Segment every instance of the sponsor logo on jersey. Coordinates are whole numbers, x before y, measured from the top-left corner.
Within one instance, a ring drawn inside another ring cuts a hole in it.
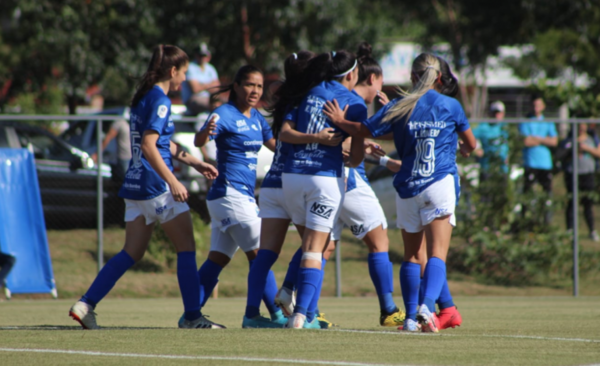
[[[224,218],[226,219],[222,219],[221,222],[222,227],[225,227],[231,225],[231,218]]]
[[[139,169],[134,169],[127,170],[126,179],[135,180],[140,180],[141,178],[141,170]]]
[[[310,212],[316,215],[324,218],[329,219],[334,209],[329,206],[323,205],[316,202],[311,206]]]
[[[238,120],[237,119],[236,124],[238,128],[238,132],[240,132],[249,131],[250,129],[247,124],[245,120]]]
[[[362,224],[360,225],[351,225],[350,227],[351,231],[354,236],[357,236],[361,234],[365,231],[364,229],[364,225]]]
[[[261,146],[263,143],[263,141],[255,140],[251,141],[244,141],[244,146]]]
[[[159,215],[163,213],[163,212],[167,210],[167,205],[165,205],[161,207],[157,207],[155,210],[156,214]]]
[[[252,129],[256,130],[254,131],[258,131],[260,130],[256,127],[257,126],[253,124],[252,126],[251,124]]]
[[[158,107],[157,114],[160,118],[165,118],[167,114],[168,110],[168,107],[165,105],[161,105]]]
[[[256,151],[247,151],[245,152],[246,158],[250,159],[254,158],[258,158],[258,152]]]
[[[127,183],[125,183],[124,182],[123,187],[130,190],[139,190],[141,189],[140,185]]]
[[[256,171],[257,168],[257,164],[248,164],[248,168],[252,171]]]

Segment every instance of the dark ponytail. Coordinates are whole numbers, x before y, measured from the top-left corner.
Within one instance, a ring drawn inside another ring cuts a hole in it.
[[[331,52],[332,59],[331,64],[328,75],[328,80],[336,80],[341,81],[346,74],[352,71],[354,67],[359,67],[356,65],[357,61],[356,57],[353,53],[344,50]]]
[[[170,78],[170,70],[174,67],[178,70],[189,62],[189,57],[184,51],[177,47],[172,45],[164,45],[160,44],[154,48],[153,54],[147,70],[138,84],[137,88],[131,103],[131,107],[135,107],[148,91],[150,91],[155,84],[166,79]]]
[[[366,42],[359,43],[357,55],[359,71],[359,75],[357,85],[362,83],[366,81],[371,75],[375,75],[378,77],[383,75],[381,67],[377,61],[372,57],[372,48],[370,44]]]
[[[273,103],[265,109],[273,117],[272,130],[276,139],[281,129],[285,115],[290,109],[298,105],[304,95],[303,90],[308,87],[312,88],[311,83],[307,81],[305,72],[309,65],[311,60],[315,57],[315,53],[308,51],[300,51],[287,57],[284,62],[284,73],[285,79],[273,95]]]
[[[228,101],[235,103],[237,98],[237,96],[233,87],[235,83],[236,84],[240,85],[243,81],[247,80],[249,75],[253,73],[258,73],[263,75],[262,71],[258,68],[252,65],[246,65],[239,68],[235,75],[232,83],[218,88],[217,91],[211,94],[211,98],[222,93],[229,92],[229,96]]]
[[[441,77],[442,87],[439,93],[452,97],[456,97],[459,91],[459,87],[458,82],[456,78],[452,73],[449,64],[441,57],[437,56],[440,63],[440,70],[442,75]]]

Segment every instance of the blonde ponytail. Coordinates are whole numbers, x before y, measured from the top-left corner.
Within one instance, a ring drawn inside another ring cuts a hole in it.
[[[418,78],[418,82],[408,92],[400,88],[398,91],[403,98],[389,110],[383,120],[384,123],[393,123],[405,117],[409,118],[418,101],[426,92],[430,90],[441,73],[439,59],[434,55],[423,53],[416,58],[413,62],[412,69],[413,76]]]

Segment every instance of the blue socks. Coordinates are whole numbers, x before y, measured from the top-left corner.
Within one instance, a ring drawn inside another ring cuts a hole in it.
[[[223,268],[211,260],[207,259],[203,264],[199,270],[198,273],[200,285],[200,291],[199,295],[200,301],[200,307],[203,308],[215,287],[218,282],[218,278]]]
[[[420,278],[421,268],[420,264],[404,261],[401,266],[400,273],[401,290],[405,307],[406,314],[406,318],[416,321],[416,317],[421,279]]]
[[[296,303],[294,312],[306,315],[312,300],[322,279],[322,270],[314,268],[306,268],[300,267],[298,273],[298,280],[297,285],[298,287]]]
[[[291,260],[283,283],[283,287],[285,287],[293,291],[296,289],[296,285],[299,267],[300,267],[301,259],[303,252],[301,247],[295,253]]]
[[[319,302],[324,276],[324,269],[326,265],[327,261],[323,257],[322,262],[320,281],[319,281],[312,299],[306,314],[308,322],[312,322],[314,318],[318,315],[318,300]]]
[[[447,279],[444,282],[439,298],[436,301],[440,310],[448,308],[456,306],[454,305],[453,299],[449,290]]]
[[[90,305],[94,308],[108,293],[122,276],[135,262],[131,256],[123,250],[109,260],[101,270],[92,284],[84,296],[80,300]]]
[[[433,257],[429,259],[425,268],[423,280],[424,284],[424,296],[422,304],[425,304],[431,312],[435,312],[435,302],[440,296],[443,287],[446,282],[446,266],[444,261],[437,257]]]
[[[186,320],[193,320],[197,319],[201,316],[200,309],[200,290],[195,251],[177,252],[177,275],[184,306],[184,316]]]
[[[393,286],[390,286],[390,283],[394,283],[390,279],[390,264],[388,252],[380,252],[378,253],[369,253],[368,258],[369,273],[376,290],[379,300],[381,311],[391,315],[397,308],[393,300]]]
[[[254,260],[249,262],[250,266],[250,272],[248,276],[248,296],[246,313],[246,317],[250,318],[259,315],[260,299],[262,298],[270,314],[275,313],[281,309],[273,303],[278,290],[274,274],[270,269],[277,259],[279,254],[269,250],[259,250],[257,256]]]

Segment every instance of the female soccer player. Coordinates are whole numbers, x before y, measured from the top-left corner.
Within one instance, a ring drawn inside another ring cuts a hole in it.
[[[393,300],[393,283],[392,264],[389,260],[388,250],[389,242],[387,235],[387,222],[378,200],[368,182],[363,161],[358,167],[348,169],[347,173],[346,190],[340,213],[340,218],[336,223],[331,235],[331,240],[323,256],[323,268],[341,235],[342,228],[345,223],[357,238],[363,240],[369,249],[368,261],[371,278],[375,286],[380,302],[380,326],[400,326],[404,318],[404,313],[399,310]],[[367,119],[367,105],[373,102],[376,97],[384,98],[380,93],[383,83],[383,75],[380,65],[371,57],[371,46],[365,42],[359,45],[358,56],[358,65],[359,73],[357,83],[352,93],[348,108],[352,108],[357,111],[356,116],[363,120]],[[276,300],[284,311],[291,306],[290,295],[283,297],[282,293],[292,293],[295,283],[294,268],[299,267],[300,255],[294,255],[295,263],[291,264],[286,276],[287,280],[278,294]],[[372,151],[381,151],[376,143],[364,144],[367,149],[365,153]],[[397,163],[387,157],[383,157],[382,165]],[[308,309],[307,315],[319,314],[317,309]],[[381,101],[387,103],[387,98]]]
[[[209,179],[214,179],[218,174],[215,168],[200,161],[182,150],[170,140],[175,128],[170,116],[171,103],[166,94],[179,88],[184,81],[189,58],[180,48],[170,45],[159,45],[154,51],[148,69],[138,87],[132,101],[130,123],[132,143],[132,159],[119,195],[125,199],[126,238],[124,248],[104,266],[85,295],[71,308],[69,314],[86,329],[98,329],[94,309],[112,288],[120,277],[136,262],[142,258],[147,248],[156,221],[160,222],[163,229],[173,243],[178,254],[177,273],[185,311],[184,316],[178,324],[180,328],[208,328],[212,324],[200,313],[199,292],[200,285],[197,272],[195,244],[189,207],[185,202],[188,198],[188,191],[173,175],[172,157],[193,167]]]
[[[259,204],[261,221],[260,249],[248,276],[248,299],[246,311],[242,324],[242,328],[280,328],[281,325],[259,315],[260,303],[270,269],[277,259],[283,245],[291,219],[285,204],[282,189],[281,175],[290,147],[289,143],[284,143],[278,140],[276,150],[271,167],[262,184]],[[277,101],[271,109],[274,120],[272,126],[273,131],[276,137],[285,119],[296,121],[297,106],[302,100],[303,95],[323,80],[312,80],[311,74],[304,72],[315,53],[307,51],[302,51],[289,56],[284,62],[285,80],[274,96]],[[334,128],[326,128],[314,134],[305,134],[298,131],[293,131],[293,142],[298,143],[318,143],[329,146],[337,146],[341,141],[341,135],[332,133]]]
[[[284,200],[294,224],[303,231],[302,250],[302,259],[298,275],[298,294],[294,312],[286,326],[293,328],[303,328],[306,321],[312,323],[312,319],[307,319],[307,310],[312,302],[318,300],[322,278],[322,254],[327,245],[329,235],[337,218],[339,208],[343,199],[344,191],[343,165],[344,161],[341,145],[331,147],[316,143],[301,145],[293,145],[285,165],[282,177]],[[316,133],[327,127],[333,127],[323,113],[322,108],[327,100],[339,99],[345,107],[352,96],[351,91],[354,87],[358,78],[357,60],[354,55],[346,51],[342,51],[317,56],[314,60],[324,60],[323,70],[328,74],[327,80],[310,90],[300,105],[295,123],[289,120],[285,121],[279,138],[284,142],[294,142],[288,137],[295,130],[305,133]],[[357,166],[363,160],[363,138],[354,138],[352,143],[348,166]],[[356,110],[352,107],[347,114],[355,116]]]
[[[238,70],[231,85],[222,88],[219,92],[230,91],[229,102],[216,109],[209,117],[209,122],[205,124],[195,137],[195,145],[200,147],[210,140],[216,140],[219,177],[212,185],[207,197],[207,204],[211,218],[211,247],[207,259],[199,270],[201,307],[205,304],[218,281],[219,274],[240,247],[245,253],[251,266],[258,250],[261,227],[261,220],[258,216],[258,208],[254,196],[258,152],[262,145],[274,151],[276,143],[269,126],[263,116],[255,108],[263,93],[263,73],[257,68],[247,64]],[[274,302],[277,286],[273,273],[269,270],[266,286],[262,295],[273,321],[283,325],[287,320]]]
[[[405,256],[416,257],[420,251],[424,235],[429,259],[426,265],[423,280],[423,298],[419,303],[417,317],[424,331],[438,332],[439,326],[435,310],[435,302],[439,297],[446,280],[445,261],[455,220],[454,214],[456,195],[454,176],[456,172],[455,156],[457,141],[456,131],[461,138],[460,153],[466,156],[475,148],[475,140],[461,106],[456,100],[439,93],[443,88],[440,62],[437,57],[425,53],[418,56],[413,62],[411,79],[413,86],[410,92],[403,92],[403,97],[391,102],[363,124],[349,123],[343,119],[339,109],[330,109],[336,115],[331,118],[354,135],[365,137],[378,137],[392,133],[397,150],[403,163],[394,180],[394,185],[398,193],[397,202],[397,222],[402,231],[405,248]],[[407,303],[407,311],[411,310]]]

